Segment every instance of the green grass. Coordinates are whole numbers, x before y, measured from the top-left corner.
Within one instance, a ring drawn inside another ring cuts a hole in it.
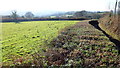
[[[72,25],[79,21],[31,21],[29,22],[22,22],[18,24],[14,23],[2,23],[2,38],[1,37],[0,39],[2,39],[1,43],[2,43],[2,59],[3,65],[9,65],[13,64],[13,63],[16,59],[21,57],[25,57],[32,54],[37,53],[41,53],[42,55],[42,51],[48,48],[50,46],[45,46],[50,43],[51,40],[52,42],[52,39],[58,36],[58,31],[66,27],[67,26],[68,26]]]

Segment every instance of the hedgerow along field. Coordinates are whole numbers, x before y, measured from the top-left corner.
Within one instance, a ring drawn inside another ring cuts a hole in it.
[[[50,47],[46,45],[50,43],[50,41],[51,41],[56,37],[57,37],[60,30],[68,26],[70,26],[78,22],[79,21],[31,21],[27,22],[22,22],[17,24],[15,23],[9,22],[11,23],[2,23],[2,42],[1,40],[2,46],[2,60],[3,66],[9,65],[20,64],[22,63],[20,62],[26,63],[31,62],[33,61],[30,59],[32,59],[31,55],[35,53],[40,53],[42,56],[43,51],[44,51]],[[25,58],[27,59],[24,59],[24,62],[21,60],[20,59],[22,59]],[[20,58],[19,61],[18,58],[19,58]]]

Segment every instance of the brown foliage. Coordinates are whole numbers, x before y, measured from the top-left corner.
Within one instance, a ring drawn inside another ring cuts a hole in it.
[[[48,65],[53,65],[57,66],[61,65],[65,63],[65,59],[66,57],[69,52],[70,51],[66,50],[60,48],[60,49],[57,50],[49,49],[47,53],[46,54],[46,58],[47,56],[46,60],[48,61]]]
[[[107,15],[99,20],[100,24],[100,27],[113,37],[116,39],[120,40],[120,15],[111,16]]]

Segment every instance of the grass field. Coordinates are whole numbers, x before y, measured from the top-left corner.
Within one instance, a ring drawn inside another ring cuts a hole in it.
[[[36,66],[71,66],[88,67],[95,67],[95,68],[100,66],[113,67],[120,67],[120,56],[118,52],[118,50],[115,44],[116,43],[111,42],[107,36],[101,31],[88,23],[90,21],[86,20],[88,21],[64,21],[40,21],[26,22],[22,22],[18,24],[12,23],[2,23],[2,27],[3,31],[2,30],[3,39],[1,43],[3,44],[2,47],[2,58],[3,66],[9,65],[12,66]]]
[[[0,38],[2,45],[2,59],[3,65],[11,65],[16,64],[13,62],[17,62],[17,58],[26,58],[28,59],[28,56],[35,53],[39,53],[38,52],[42,54],[42,51],[46,50],[49,46],[45,46],[50,43],[51,40],[58,36],[58,31],[66,27],[67,26],[73,25],[74,24],[79,21],[31,21],[29,22],[22,22],[18,24],[14,23],[2,23],[2,38]],[[24,63],[29,62],[28,60],[24,62]]]

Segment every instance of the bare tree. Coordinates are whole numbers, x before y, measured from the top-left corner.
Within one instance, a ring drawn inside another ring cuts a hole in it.
[[[17,19],[18,17],[17,11],[13,10],[15,11],[12,11],[11,17],[13,18],[16,23],[19,23]]]
[[[120,0],[118,3],[118,15],[120,15]]]
[[[117,4],[118,0],[116,0],[115,7],[115,14],[116,16]]]

